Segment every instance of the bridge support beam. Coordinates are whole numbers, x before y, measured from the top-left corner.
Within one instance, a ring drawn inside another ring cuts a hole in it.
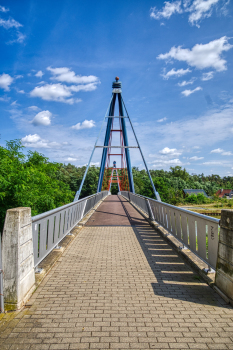
[[[8,209],[7,212],[4,225],[2,241],[2,257],[4,301],[5,306],[5,310],[14,310],[22,308],[34,290],[35,282],[33,247],[32,234],[31,208],[25,208]]]
[[[218,255],[216,273],[216,278],[215,283],[218,288],[233,302],[233,210],[222,210],[221,213],[220,228],[220,232],[218,248]]]

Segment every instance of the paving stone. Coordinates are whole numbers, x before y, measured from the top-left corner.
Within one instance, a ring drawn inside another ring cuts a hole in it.
[[[195,278],[196,274],[128,202],[115,196],[110,196],[101,204],[69,246],[35,292],[31,308],[18,312],[13,315],[4,315],[0,321],[0,349],[46,350],[59,349],[63,350],[102,349],[233,349],[233,309],[228,305],[208,286]]]

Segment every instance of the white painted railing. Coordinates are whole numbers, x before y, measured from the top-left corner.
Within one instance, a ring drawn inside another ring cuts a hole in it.
[[[32,218],[33,249],[34,257],[34,266],[36,267],[59,243],[77,224],[98,202],[109,194],[107,190],[82,199],[63,206],[38,215],[33,217]]]
[[[183,245],[189,249],[205,262],[212,268],[215,270],[216,268],[218,249],[218,241],[219,219],[213,218],[187,210],[143,196],[134,194],[130,192],[123,191],[119,193],[146,213],[151,219],[156,221],[171,234],[175,236]]]

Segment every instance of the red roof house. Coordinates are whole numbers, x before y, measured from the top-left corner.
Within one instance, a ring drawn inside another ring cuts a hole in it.
[[[216,193],[217,196],[221,198],[225,197],[228,196],[226,197],[231,197],[233,193],[233,190],[231,189],[219,189]]]

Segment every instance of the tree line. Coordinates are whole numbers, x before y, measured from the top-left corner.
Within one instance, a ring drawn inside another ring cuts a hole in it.
[[[36,151],[30,151],[25,155],[23,146],[19,140],[14,140],[6,143],[5,147],[0,146],[0,232],[2,232],[6,211],[8,209],[18,207],[31,207],[33,216],[58,207],[73,201],[76,191],[79,189],[86,167],[77,167],[71,164],[66,165],[61,163],[54,162],[50,162],[48,158]],[[183,189],[187,188],[198,189],[204,189],[209,196],[213,196],[216,191],[220,188],[233,188],[233,177],[228,176],[222,178],[218,175],[204,176],[204,174],[198,175],[190,175],[186,170],[176,165],[176,167],[171,167],[169,171],[159,170],[150,170],[151,175],[156,188],[161,197],[162,201],[175,205],[188,201],[193,202],[197,201],[202,202],[209,201],[201,195],[187,198],[183,197]],[[149,197],[154,198],[152,188],[146,171],[133,167],[133,174],[135,189],[136,193]],[[95,193],[96,192],[99,175],[99,167],[91,166],[87,174],[81,194],[80,199]],[[117,193],[117,187],[113,185],[112,188],[113,193]]]

